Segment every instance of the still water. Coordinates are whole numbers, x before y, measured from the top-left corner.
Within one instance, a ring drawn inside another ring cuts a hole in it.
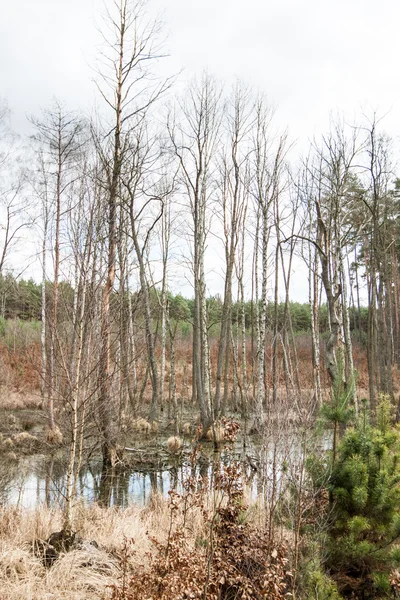
[[[77,497],[88,503],[100,501],[111,506],[126,506],[130,504],[146,505],[154,491],[166,497],[170,489],[175,489],[180,494],[183,490],[183,482],[193,475],[200,480],[200,477],[207,479],[210,486],[216,469],[220,468],[228,458],[223,453],[209,458],[203,458],[194,467],[185,462],[165,465],[159,469],[154,468],[137,470],[129,468],[118,469],[114,473],[105,475],[102,471],[100,463],[89,464],[82,469],[77,482]],[[54,458],[39,455],[20,459],[18,464],[2,465],[0,473],[0,505],[13,505],[28,509],[44,504],[51,506],[62,506],[65,494],[66,476],[66,463],[62,458]],[[257,479],[253,468],[244,466],[242,475],[252,490],[251,495],[257,495]]]
[[[180,494],[183,490],[185,481],[192,475],[200,485],[208,485],[211,491],[215,473],[232,460],[241,461],[242,482],[251,498],[255,499],[258,495],[266,493],[271,483],[279,488],[284,488],[290,478],[296,478],[299,470],[304,462],[302,447],[295,433],[291,432],[287,437],[269,446],[268,455],[265,448],[255,444],[244,448],[240,443],[230,450],[217,453],[202,451],[195,465],[189,463],[189,453],[179,460],[171,456],[155,465],[148,466],[141,464],[135,468],[120,468],[111,473],[102,472],[101,463],[94,461],[85,465],[81,470],[76,487],[77,497],[88,503],[100,501],[109,506],[125,506],[133,504],[143,506],[148,503],[153,492],[157,492],[166,498],[170,489],[175,489]],[[66,457],[59,453],[52,457],[41,455],[26,457],[13,462],[0,461],[0,505],[13,505],[28,509],[44,504],[50,507],[63,505],[66,485]],[[319,449],[323,451],[331,447],[331,436],[327,436]]]

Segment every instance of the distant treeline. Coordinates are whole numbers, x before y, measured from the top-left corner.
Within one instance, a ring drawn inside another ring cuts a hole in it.
[[[16,279],[11,275],[0,276],[0,316],[6,319],[17,319],[31,321],[41,321],[41,285],[32,280]],[[309,332],[311,328],[311,317],[309,303],[290,302],[288,311],[284,302],[279,303],[277,313],[273,302],[267,305],[267,324],[273,325],[276,313],[279,328],[283,328],[291,323],[294,333]],[[175,295],[169,294],[169,306],[170,318],[175,321],[179,321],[183,331],[188,330],[193,320],[194,306],[194,300],[185,298],[179,294]],[[209,326],[210,333],[216,333],[222,317],[222,299],[218,296],[214,296],[207,299]],[[349,311],[352,331],[358,331],[363,333],[367,332],[368,312],[368,307],[350,307]],[[60,300],[66,316],[73,308],[74,290],[70,283],[62,281],[59,285]],[[246,301],[244,309],[246,329],[250,330],[256,319],[256,307],[254,302]],[[141,319],[142,305],[140,293],[132,292],[133,301],[131,305],[137,318]],[[329,329],[327,305],[321,305],[320,310],[320,329],[321,333]],[[238,303],[234,303],[232,309],[232,324],[240,323],[242,318],[242,308]],[[46,283],[46,296],[47,310],[51,311],[53,292],[53,285],[50,281]],[[157,318],[159,302],[156,291],[152,290],[153,317]],[[112,300],[113,309],[118,311],[121,304],[121,296],[115,291]]]

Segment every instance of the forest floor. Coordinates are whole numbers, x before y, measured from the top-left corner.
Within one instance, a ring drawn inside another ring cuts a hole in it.
[[[76,504],[74,510],[74,529],[76,533],[70,547],[59,547],[50,539],[51,535],[62,530],[63,516],[60,509],[50,509],[42,506],[30,511],[4,507],[0,508],[0,600],[88,600],[112,598],[124,599],[132,597],[120,591],[130,578],[151,569],[153,557],[167,546],[168,537],[179,530],[184,531],[185,545],[188,552],[194,552],[206,566],[209,549],[207,541],[210,535],[211,515],[219,501],[218,494],[205,493],[200,499],[190,495],[186,496],[186,502],[190,497],[190,508],[180,497],[172,497],[169,501],[157,494],[152,495],[150,503],[144,508],[133,506],[124,509],[112,508],[102,508],[97,505],[86,506],[82,501]],[[245,496],[240,522],[261,532],[265,524],[265,514],[259,499],[255,502]]]
[[[150,538],[154,536],[163,541],[169,528],[169,520],[170,516],[167,502],[155,497],[151,506],[144,509],[133,507],[122,511],[114,509],[103,509],[94,505],[88,508],[83,505],[76,507],[74,519],[75,527],[81,541],[70,552],[61,552],[53,564],[47,564],[43,556],[35,550],[38,540],[45,541],[54,533],[62,529],[62,515],[60,510],[41,507],[29,512],[12,508],[0,509],[0,600],[46,600],[52,598],[59,600],[88,600],[111,596],[111,586],[118,584],[121,573],[122,548],[125,540],[134,540],[134,552],[129,557],[128,571],[133,570],[137,566],[146,562],[146,557],[152,546]],[[193,531],[193,543],[202,526],[200,517]]]
[[[25,509],[19,506],[0,506],[0,600],[92,600],[97,599],[130,600],[130,595],[121,593],[121,585],[139,572],[151,571],[154,556],[168,544],[169,532],[177,530],[179,509],[174,508],[174,496],[169,500],[158,493],[152,493],[147,505],[108,508],[78,500],[74,507],[74,542],[70,548],[60,547],[54,560],[49,561],[44,550],[49,547],[50,536],[63,529],[63,515],[59,503],[49,507],[38,503],[34,509]],[[17,375],[13,379],[0,385],[0,457],[5,468],[12,463],[17,470],[21,457],[38,454],[50,455],[55,449],[46,442],[47,412],[41,407],[40,394],[34,382],[16,385]],[[167,439],[174,434],[173,422],[166,406],[158,422],[158,431],[134,431],[136,419],[126,421],[120,442],[124,446],[131,446],[143,453],[125,453],[124,458],[131,462],[132,468],[152,466],[153,457],[158,466],[160,455],[167,463],[173,459],[167,448]],[[300,423],[311,431],[313,427],[312,390],[305,385],[302,391],[302,406],[296,406],[280,389],[280,395],[285,401],[280,404],[280,410],[269,415],[271,429],[279,443],[285,445],[281,459],[285,463],[287,457],[293,460],[295,444],[288,434]],[[200,499],[196,499],[185,522],[185,543],[190,551],[201,557],[203,567],[207,564],[210,515],[215,507],[215,492]],[[266,509],[259,497],[245,488],[242,521],[261,532],[265,529]],[[197,409],[187,401],[181,405],[180,423],[191,423],[191,431],[183,437],[185,456],[190,453],[196,429]],[[277,543],[285,543],[289,550],[292,544],[291,533],[283,527],[275,532]],[[254,442],[258,436],[251,434],[251,418],[245,425],[236,412],[233,416],[239,421]],[[368,396],[363,375],[359,378],[358,394],[360,398]],[[250,470],[255,469],[248,447],[243,455]],[[67,423],[68,415],[59,407],[58,418],[60,423]],[[205,442],[205,455],[213,453],[213,442]],[[149,397],[145,397],[142,414],[148,414]],[[65,452],[69,443],[66,435],[60,451]],[[396,373],[396,391],[400,379]]]

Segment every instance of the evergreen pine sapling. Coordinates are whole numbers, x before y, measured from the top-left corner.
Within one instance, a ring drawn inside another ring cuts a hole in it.
[[[365,405],[360,416],[355,425],[347,430],[333,455],[334,462],[329,483],[331,518],[329,529],[326,566],[329,572],[338,583],[343,593],[357,593],[356,597],[384,597],[390,592],[389,575],[391,567],[398,566],[400,559],[400,548],[397,544],[400,533],[400,474],[398,469],[400,452],[400,434],[398,429],[391,424],[391,405],[389,397],[381,395],[375,417],[376,426],[372,427],[370,416]]]

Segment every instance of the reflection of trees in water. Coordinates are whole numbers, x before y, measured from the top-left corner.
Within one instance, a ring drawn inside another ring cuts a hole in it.
[[[150,494],[159,492],[158,491],[157,480],[157,472],[155,471],[151,471],[149,472],[150,486]]]
[[[178,468],[176,464],[174,464],[170,469],[169,474],[170,472],[170,486],[169,486],[171,490],[176,490],[178,487],[179,478],[178,475]]]
[[[120,469],[111,468],[107,469],[102,469],[98,488],[98,492],[95,496],[100,505],[108,507],[113,506],[126,506],[129,502],[129,487],[131,472],[126,469]]]
[[[53,454],[42,460],[37,462],[34,474],[36,478],[37,503],[44,502],[49,508],[57,505],[61,506],[64,500],[65,494],[66,472],[65,460],[59,458]]]
[[[50,461],[48,461],[46,470],[45,479],[45,500],[46,506],[50,508],[51,506],[51,486],[54,464],[54,458],[52,457]],[[39,483],[40,481],[38,477],[38,479],[38,488],[40,489]]]
[[[129,477],[130,473],[125,469],[119,469],[103,467],[100,469],[98,464],[95,468],[89,466],[93,482],[93,497],[94,501],[98,502],[100,506],[106,507],[115,506],[126,506],[129,498]]]
[[[164,496],[164,480],[163,473],[161,470],[158,474],[159,484],[159,491],[162,496]]]
[[[62,503],[64,497],[65,471],[65,464],[58,461],[53,456],[47,457],[39,457],[36,456],[27,458],[22,457],[17,461],[1,461],[0,466],[0,504],[11,503],[15,505],[26,504],[26,503],[39,505],[43,502],[49,507]]]
[[[81,471],[80,478],[80,487],[81,493],[85,489],[89,488],[92,483],[92,492],[91,496],[93,500],[103,507],[118,506],[127,506],[129,495],[129,479],[130,473],[127,469],[104,468],[98,463],[93,464],[89,464],[86,469]],[[90,472],[90,482],[87,475]]]
[[[90,462],[87,466],[87,470],[86,472],[90,473],[92,482],[92,486],[93,500],[98,501],[100,494],[101,469],[98,464],[92,465]],[[86,471],[82,470],[80,474],[80,490],[82,491],[84,488],[84,484],[82,480],[85,480],[83,473]]]
[[[124,469],[119,475],[116,479],[116,484],[115,503],[119,506],[126,506],[129,501],[129,478],[130,472]]]
[[[164,490],[163,471],[150,470],[147,472],[139,472],[126,469],[106,469],[101,471],[99,475],[93,474],[93,479],[95,483],[94,490],[94,498],[101,506],[119,506],[124,507],[128,505],[131,500],[132,495],[130,488],[134,483],[138,484],[139,490],[139,496],[135,495],[141,504],[147,504],[153,492],[159,492],[163,494]]]
[[[168,468],[162,469],[132,470],[127,467],[103,470],[101,463],[93,462],[84,466],[78,475],[77,497],[97,502],[103,506],[120,506],[124,507],[133,502],[143,505],[148,503],[152,493],[158,493],[167,499],[170,488],[182,493],[185,481],[190,480],[196,490],[202,488],[211,491],[217,474],[224,463],[229,463],[233,456],[224,452],[216,454],[202,451],[198,454],[196,462],[183,461],[173,457]],[[9,492],[12,491],[12,503],[18,502],[18,490],[26,488],[27,497],[37,503],[45,502],[48,507],[63,505],[66,480],[66,465],[62,455],[55,454],[46,458],[24,461],[22,469],[19,464],[1,462],[0,467],[0,505],[9,502]],[[267,473],[262,473],[262,465],[260,470],[247,472],[243,469],[243,483],[251,483],[254,495],[258,492],[263,494]],[[242,460],[246,460],[246,456],[241,455]],[[29,482],[30,488],[26,487]]]
[[[202,481],[201,480],[206,481],[209,477],[211,475],[210,470],[210,459],[204,455],[200,455],[198,461],[198,465],[199,475],[201,479],[199,484],[202,485]]]
[[[63,504],[65,496],[66,482],[66,469],[65,462],[58,460],[53,456],[45,461],[44,466],[45,473],[44,477],[45,481],[45,498],[46,504],[50,507]]]
[[[10,493],[15,487],[14,482],[18,475],[18,463],[15,461],[10,461],[5,459],[0,461],[0,505],[5,505],[8,501]]]
[[[113,489],[115,478],[115,473],[113,468],[108,468],[107,464],[103,462],[103,467],[101,473],[99,487],[99,491],[98,495],[97,500],[100,506],[107,507],[111,506],[113,495]]]

